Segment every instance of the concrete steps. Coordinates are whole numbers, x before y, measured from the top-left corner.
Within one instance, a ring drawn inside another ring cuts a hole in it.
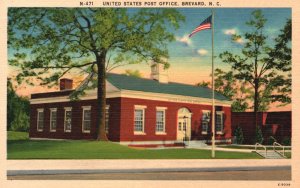
[[[207,143],[206,145],[205,141],[197,140],[190,140],[192,141],[188,141],[184,142],[186,146],[186,148],[205,148],[207,147]]]
[[[264,150],[257,150],[256,153],[257,153],[263,157],[267,159],[285,159],[285,157],[284,157],[277,152],[276,152],[272,150],[267,150],[267,156],[266,153]]]

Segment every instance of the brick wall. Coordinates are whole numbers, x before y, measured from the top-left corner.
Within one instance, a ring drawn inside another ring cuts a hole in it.
[[[160,101],[126,98],[121,98],[121,112],[122,110],[121,119],[121,133],[120,137],[121,141],[142,141],[149,140],[153,141],[168,140],[177,140],[177,114],[179,109],[183,107],[187,108],[191,111],[192,115],[191,124],[192,139],[207,140],[211,138],[211,135],[201,135],[201,128],[202,110],[211,110],[211,106],[207,105],[192,104],[184,103],[180,103]],[[143,105],[148,107],[145,110],[145,135],[134,135],[134,105]],[[165,127],[167,134],[165,135],[155,135],[156,117],[156,107],[167,107],[166,114]],[[215,110],[221,110],[225,112],[224,127],[224,135],[216,135],[216,139],[227,139],[231,138],[231,107],[218,107],[220,108]]]
[[[177,140],[177,114],[179,109],[184,107],[189,109],[192,113],[191,124],[191,135],[192,139],[203,140],[211,140],[211,134],[205,135],[201,133],[202,110],[211,110],[211,105],[205,105],[182,103],[159,101],[138,99],[126,98],[112,98],[107,100],[107,104],[110,106],[109,111],[109,133],[108,138],[112,141],[160,141]],[[97,104],[96,100],[86,100],[84,101],[61,102],[57,103],[31,104],[30,133],[30,138],[44,138],[67,139],[92,139],[96,138],[96,118],[93,118],[97,116]],[[148,107],[145,110],[145,131],[146,135],[134,135],[134,105],[144,105]],[[224,111],[224,135],[216,135],[216,140],[231,139],[231,107],[223,107],[219,106],[215,110]],[[166,135],[156,135],[155,131],[156,123],[156,107],[167,107],[165,123]],[[91,106],[91,113],[92,119],[91,124],[91,133],[82,133],[82,106]],[[72,107],[72,128],[71,132],[64,132],[64,119],[65,107]],[[50,132],[50,108],[57,108],[57,125],[56,132]],[[44,108],[44,128],[42,132],[37,132],[37,108]]]
[[[96,118],[91,118],[91,129],[90,133],[82,133],[82,106],[91,106],[91,117],[97,117],[97,104],[96,100],[86,100],[84,101],[79,101],[65,102],[53,103],[35,104],[31,104],[30,107],[31,112],[30,119],[30,130],[29,134],[30,138],[43,138],[66,139],[92,139],[96,138]],[[119,141],[120,104],[120,98],[115,98],[113,99],[107,99],[107,103],[110,107],[109,112],[110,112],[109,125],[109,133],[108,137],[114,141]],[[72,125],[71,132],[64,132],[64,119],[65,107],[72,107]],[[56,132],[50,132],[50,108],[57,108],[57,123]],[[44,127],[42,132],[37,132],[37,109],[42,108],[44,109]]]
[[[267,144],[270,137],[271,136],[273,136],[278,142],[282,142],[284,138],[289,137],[291,137],[291,112],[289,111],[287,112],[259,112],[258,114],[257,123],[261,128],[263,132],[264,138],[264,143]],[[252,144],[254,143],[255,133],[255,114],[252,112],[232,112],[232,130],[234,131],[237,126],[239,126],[242,128],[244,136],[244,143],[247,144]]]

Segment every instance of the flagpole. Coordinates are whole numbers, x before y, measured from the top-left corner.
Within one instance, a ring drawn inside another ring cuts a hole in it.
[[[211,26],[212,36],[212,154],[211,152],[212,158],[215,158],[215,93],[214,76],[214,13],[213,9],[211,10],[212,14],[212,22]]]

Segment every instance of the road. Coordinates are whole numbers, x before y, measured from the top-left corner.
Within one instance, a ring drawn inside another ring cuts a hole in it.
[[[291,169],[269,169],[265,170],[243,170],[221,171],[208,171],[172,172],[151,172],[121,173],[104,173],[70,174],[62,174],[28,175],[11,175],[7,176],[7,180],[275,180],[280,181],[291,180]]]

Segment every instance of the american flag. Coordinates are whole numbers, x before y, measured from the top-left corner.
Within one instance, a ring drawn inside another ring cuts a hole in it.
[[[212,15],[210,16],[203,21],[200,25],[195,28],[189,36],[190,37],[191,37],[196,33],[202,30],[211,29],[212,21]]]

